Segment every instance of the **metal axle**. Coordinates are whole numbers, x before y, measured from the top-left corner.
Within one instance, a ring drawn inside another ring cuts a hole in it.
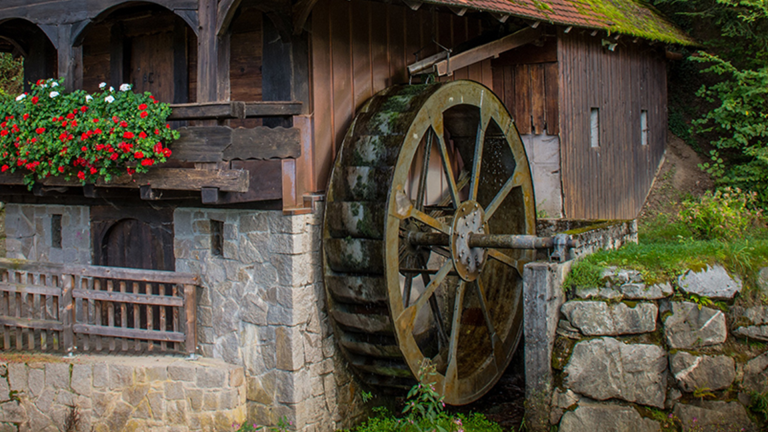
[[[531,235],[484,234],[478,234],[470,233],[469,243],[470,247],[509,249],[545,249],[554,247],[556,243],[556,237],[539,237]],[[450,238],[447,234],[441,233],[433,233],[411,232],[407,234],[407,240],[410,244],[420,246],[450,246]],[[577,246],[577,242],[569,238],[566,246],[571,247]]]

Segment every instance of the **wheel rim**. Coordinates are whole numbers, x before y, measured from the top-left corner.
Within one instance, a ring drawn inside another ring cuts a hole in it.
[[[535,211],[530,172],[522,143],[506,108],[488,88],[474,82],[456,81],[407,90],[389,89],[365,109],[381,110],[380,114],[358,116],[343,143],[353,147],[373,130],[382,130],[376,119],[389,112],[385,107],[407,102],[397,122],[387,123],[386,136],[399,136],[400,143],[392,167],[381,179],[387,184],[386,201],[377,220],[384,226],[380,244],[374,244],[363,260],[374,273],[380,273],[384,283],[387,322],[380,333],[392,332],[402,358],[390,363],[404,362],[411,373],[416,374],[426,358],[437,367],[436,388],[444,394],[446,403],[458,405],[474,401],[490,389],[508,365],[522,332],[522,266],[532,259],[532,252],[469,248],[468,239],[472,233],[531,234],[535,233]],[[329,187],[329,210],[326,214],[326,227],[337,213],[335,180],[345,168],[343,148]],[[412,232],[449,234],[449,245],[412,245],[408,239]],[[326,245],[326,281],[330,273],[338,274],[329,263],[332,254],[350,252]],[[331,314],[344,337],[353,332],[333,309]],[[329,290],[329,308],[344,306],[332,286]],[[377,329],[369,322],[358,327],[365,333],[375,333]],[[378,374],[403,376],[384,367],[375,370]],[[358,360],[358,370],[365,372],[366,359]],[[348,358],[356,358],[353,348],[344,352]],[[403,92],[419,95],[410,99],[403,96]],[[332,241],[326,228],[326,240]]]

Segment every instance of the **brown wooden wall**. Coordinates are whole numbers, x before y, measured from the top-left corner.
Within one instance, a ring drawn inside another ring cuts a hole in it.
[[[329,170],[347,128],[359,107],[374,94],[392,85],[408,82],[407,65],[437,52],[438,48],[432,41],[433,35],[441,45],[450,47],[481,34],[481,22],[477,19],[456,16],[452,13],[437,13],[425,7],[415,12],[401,5],[355,0],[320,0],[312,11],[311,66],[314,125],[314,170],[319,191],[325,188]],[[471,79],[493,87],[491,61],[487,60],[455,72],[451,79]]]
[[[502,100],[510,112],[520,134],[540,134],[557,135],[559,131],[559,100],[558,96],[559,76],[557,62],[557,39],[552,37],[547,39],[543,46],[528,45],[506,52],[492,62],[493,74],[493,90]]]
[[[654,48],[642,43],[635,43],[629,38],[620,38],[615,52],[610,52],[601,47],[601,38],[591,36],[588,32],[574,31],[565,35],[560,28],[558,42],[558,59],[560,70],[561,165],[565,215],[569,218],[588,219],[630,219],[636,217],[645,199],[665,148],[667,123],[666,104],[666,63],[661,48]],[[598,108],[600,120],[600,147],[590,148],[590,108]],[[648,146],[641,145],[640,110],[648,110]]]

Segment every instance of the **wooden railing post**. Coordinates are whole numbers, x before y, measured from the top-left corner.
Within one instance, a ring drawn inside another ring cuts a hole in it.
[[[60,318],[63,326],[62,335],[62,339],[64,350],[67,354],[75,352],[74,339],[74,301],[73,297],[74,281],[74,276],[69,274],[61,274],[62,284],[62,291],[60,303],[59,302]]]
[[[195,354],[197,343],[196,320],[196,285],[184,285],[184,303],[186,315],[186,352],[191,355]]]

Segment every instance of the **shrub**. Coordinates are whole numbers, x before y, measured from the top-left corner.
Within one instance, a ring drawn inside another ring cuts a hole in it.
[[[752,210],[757,203],[757,192],[744,192],[739,189],[726,188],[714,192],[708,191],[700,199],[683,201],[680,214],[681,220],[689,226],[695,236],[701,239],[720,240],[729,240],[744,237],[751,228],[756,226],[762,219],[761,210]]]
[[[9,97],[0,99],[0,172],[14,172],[18,170],[24,172],[24,182],[30,189],[35,182],[51,176],[75,177],[83,183],[92,182],[102,179],[108,182],[115,176],[145,172],[154,164],[165,162],[172,152],[165,146],[178,136],[178,132],[171,130],[166,120],[171,111],[168,105],[157,101],[150,93],[138,94],[130,91],[130,85],[124,83],[118,92],[102,83],[102,91],[91,95],[81,89],[67,94],[60,81],[50,80],[35,83],[29,93],[23,93],[14,99]]]

